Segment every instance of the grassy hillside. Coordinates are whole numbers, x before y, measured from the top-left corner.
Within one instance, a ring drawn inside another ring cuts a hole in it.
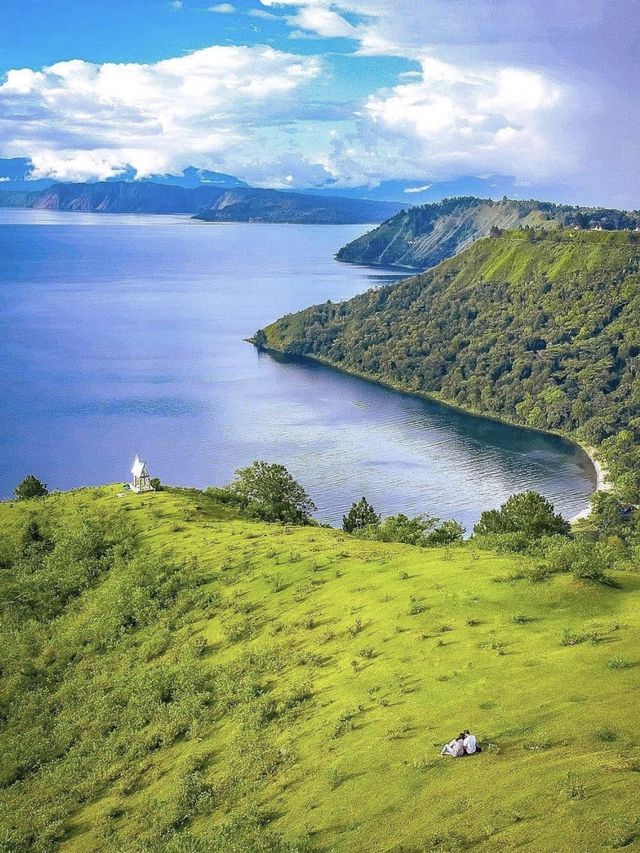
[[[362,541],[325,528],[283,528],[244,520],[199,492],[176,491],[140,496],[105,487],[1,506],[0,602],[2,609],[0,648],[0,851],[367,851],[480,850],[593,851],[632,845],[639,836],[637,786],[640,761],[634,700],[640,685],[637,637],[640,626],[640,574],[617,571],[618,588],[582,583],[565,574],[534,583],[526,558],[495,556],[467,544],[451,549],[424,549]],[[481,755],[457,760],[439,758],[439,745],[464,726],[476,730],[485,747]]]
[[[256,343],[276,350],[314,357],[346,370],[413,392],[422,392],[471,410],[500,417],[531,427],[560,431],[602,447],[608,463],[627,499],[637,503],[640,492],[640,386],[636,380],[640,353],[640,234],[621,232],[536,232],[516,231],[479,241],[464,252],[419,276],[367,293],[340,304],[324,304],[281,319],[256,335]]]
[[[417,270],[427,269],[467,248],[477,239],[488,236],[492,228],[507,229],[526,227],[557,229],[558,225],[585,228],[600,226],[607,229],[633,229],[640,225],[640,213],[597,208],[585,208],[530,200],[526,201],[505,199],[499,202],[471,197],[460,197],[411,208],[395,215],[376,228],[345,246],[337,254],[338,260],[371,265],[402,266]]]

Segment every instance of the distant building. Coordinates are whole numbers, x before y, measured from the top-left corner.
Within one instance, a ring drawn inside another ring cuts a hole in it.
[[[133,481],[130,487],[132,491],[139,493],[152,491],[154,490],[151,484],[151,480],[145,462],[139,459],[138,455],[136,455],[131,471],[133,477]]]

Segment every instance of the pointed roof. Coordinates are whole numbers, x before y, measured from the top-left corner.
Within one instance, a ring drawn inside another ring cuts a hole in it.
[[[134,477],[141,477],[146,468],[146,463],[138,458],[137,453],[132,467],[131,472]]]

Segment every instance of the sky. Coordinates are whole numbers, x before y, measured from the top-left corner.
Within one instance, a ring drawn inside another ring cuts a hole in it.
[[[134,168],[139,177],[179,171],[190,165],[229,173],[258,186],[305,188],[312,186],[374,187],[386,181],[404,181],[419,186],[469,177],[506,176],[521,196],[579,203],[640,208],[640,0],[290,0],[2,0],[0,11],[0,157],[29,157],[34,165],[32,176],[69,180],[106,179]]]

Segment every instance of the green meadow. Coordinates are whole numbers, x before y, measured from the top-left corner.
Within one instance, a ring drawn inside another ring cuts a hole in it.
[[[544,575],[533,558],[484,550],[471,543],[428,549],[368,541],[322,527],[288,527],[247,520],[200,491],[179,489],[138,496],[109,486],[1,505],[0,602],[0,851],[274,851],[363,851],[441,851],[476,850],[597,851],[635,846],[640,838],[638,799],[640,772],[637,703],[640,680],[640,573],[613,571],[615,586],[580,581],[570,574]],[[484,751],[461,759],[439,757],[440,747],[463,727],[475,731]]]

